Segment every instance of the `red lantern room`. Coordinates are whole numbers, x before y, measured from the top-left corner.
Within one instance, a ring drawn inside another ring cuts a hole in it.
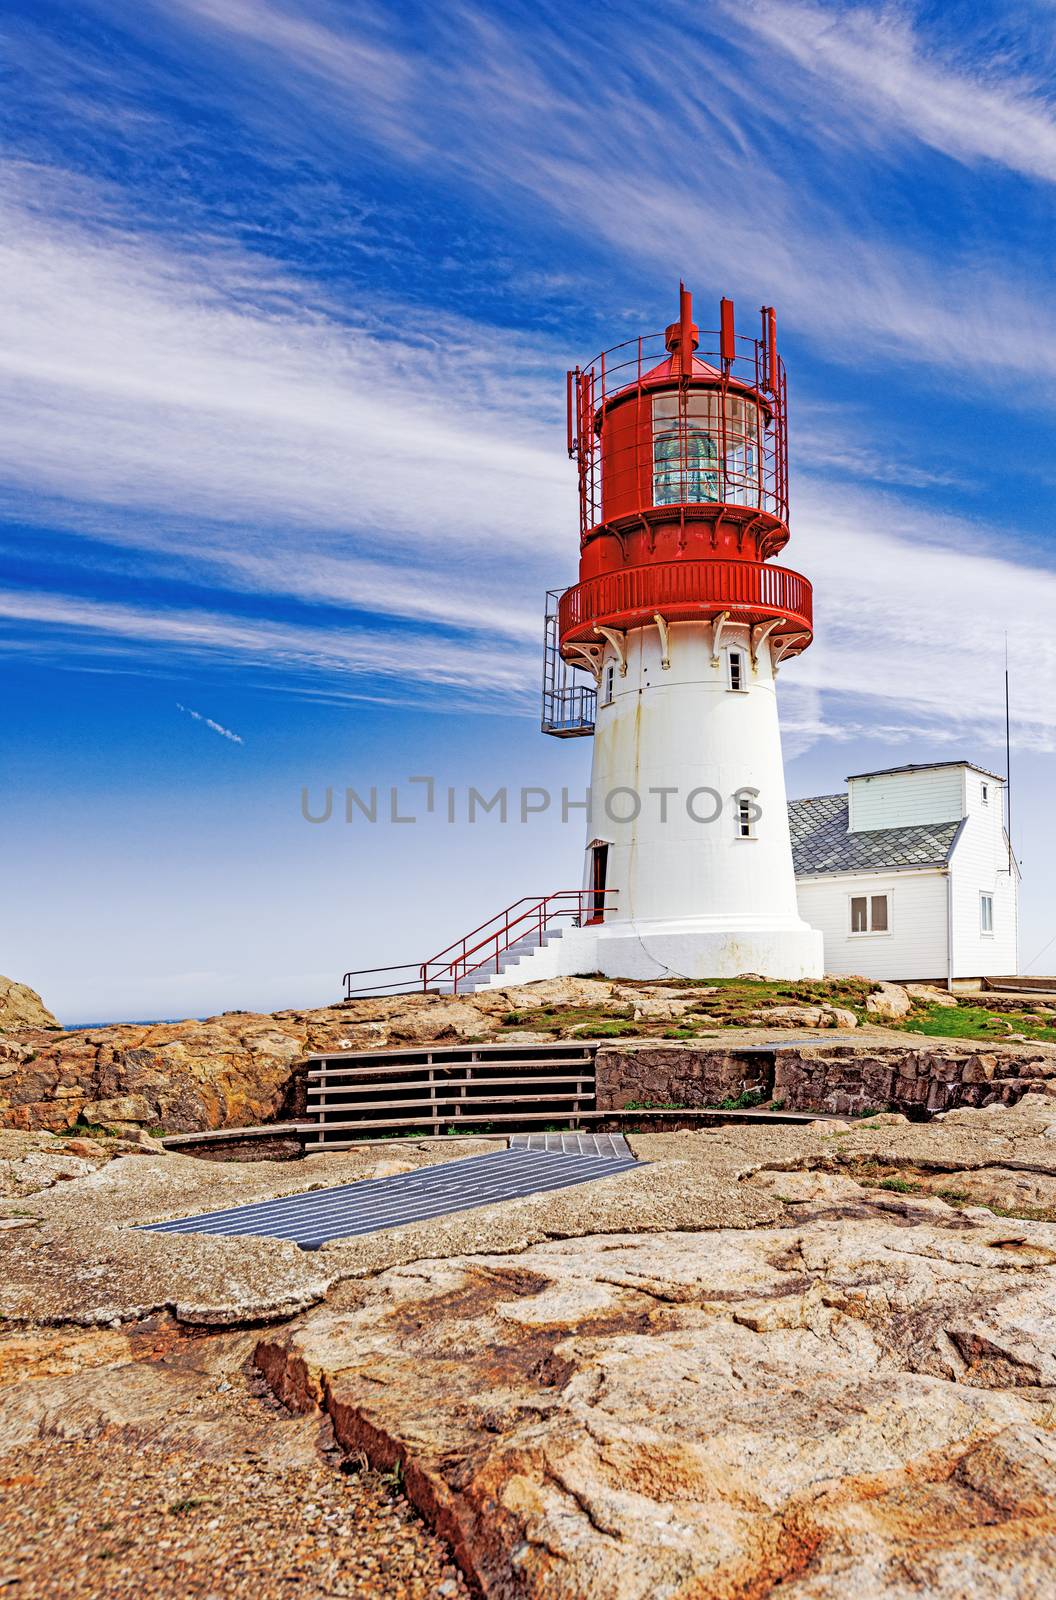
[[[775,312],[764,307],[759,338],[735,333],[733,302],[721,300],[719,330],[703,336],[693,320],[691,294],[681,285],[679,318],[661,335],[639,336],[568,373],[568,446],[579,472],[581,527],[580,582],[561,596],[556,620],[561,655],[569,665],[593,666],[602,628],[617,630],[718,617],[766,630],[776,659],[803,651],[812,638],[811,585],[801,574],[768,563],[789,540],[785,369],[777,352]]]

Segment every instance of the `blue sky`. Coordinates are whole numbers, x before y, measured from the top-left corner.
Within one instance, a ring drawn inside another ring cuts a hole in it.
[[[789,562],[815,581],[817,643],[782,676],[790,793],[832,792],[851,770],[961,755],[1002,770],[1004,632],[1013,680],[1016,837],[1024,868],[1023,965],[1056,933],[1056,874],[1049,837],[1056,713],[1053,409],[1056,351],[1051,255],[1056,152],[1053,5],[817,5],[771,0],[685,4],[365,5],[296,0],[86,0],[79,6],[9,0],[4,15],[0,604],[7,913],[0,936],[0,969],[37,986],[65,1021],[324,1003],[345,967],[427,955],[510,899],[578,883],[582,823],[548,814],[521,825],[305,823],[299,792],[389,785],[426,772],[453,786],[586,785],[589,743],[544,740],[536,730],[542,591],[573,580],[576,556],[575,478],[564,455],[563,368],[598,348],[671,319],[679,276],[696,291],[699,318],[725,292],[750,328],[759,303],[774,303],[791,380],[793,500]]]

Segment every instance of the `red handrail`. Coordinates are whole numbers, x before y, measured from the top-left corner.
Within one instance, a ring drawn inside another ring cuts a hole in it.
[[[595,911],[599,901],[609,903],[616,891],[582,889],[556,892],[540,898],[523,897],[420,965],[421,987],[426,993],[432,983],[450,981],[455,994],[461,981],[493,963],[496,973],[500,970],[499,959],[504,952],[531,932],[536,934],[538,944],[549,925],[562,917],[579,918],[585,910]]]
[[[579,919],[586,913],[593,918],[615,901],[615,890],[582,889],[556,892],[546,896],[520,898],[428,960],[346,972],[343,978],[346,997],[406,993],[418,987],[425,993],[438,982],[450,982],[455,994],[464,978],[493,964],[498,973],[500,956],[515,943],[534,931],[540,944],[547,928],[560,917]],[[382,974],[398,974],[389,980],[353,989],[353,980]]]

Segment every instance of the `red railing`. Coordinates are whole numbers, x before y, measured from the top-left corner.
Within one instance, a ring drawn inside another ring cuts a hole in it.
[[[788,526],[787,386],[784,365],[776,350],[772,311],[764,307],[760,339],[729,331],[725,345],[721,332],[700,332],[701,346],[692,353],[716,371],[715,392],[722,397],[716,411],[716,427],[709,431],[715,446],[715,492],[708,503],[755,507]],[[578,466],[581,530],[584,541],[604,524],[609,513],[603,502],[603,479],[629,474],[635,483],[653,480],[652,393],[659,381],[653,375],[669,354],[664,332],[626,340],[568,374],[568,451]],[[623,446],[609,446],[603,469],[601,433],[608,406],[634,398],[637,422]],[[728,440],[727,395],[753,397],[748,433],[736,428]],[[685,445],[688,427],[686,412],[687,388],[684,380],[679,386],[682,475],[689,473]],[[730,453],[730,444],[751,451],[753,466],[746,476],[744,461]],[[656,502],[651,493],[644,495],[635,510],[649,510]],[[706,377],[690,376],[693,391],[709,384]]]
[[[549,927],[565,917],[577,925],[586,920],[600,920],[605,908],[613,903],[615,891],[583,889],[557,892],[543,897],[523,897],[426,961],[347,972],[343,978],[346,999],[419,989],[426,993],[440,985],[450,984],[453,994],[470,975],[501,971],[501,956],[523,939],[533,939],[536,948]],[[366,986],[355,981],[382,974],[406,974]]]
[[[650,622],[657,611],[668,621],[693,619],[729,611],[733,620],[760,621],[783,616],[789,625],[778,631],[813,633],[811,582],[794,570],[762,562],[731,560],[688,560],[646,565],[603,574],[577,584],[564,593],[559,604],[559,631],[562,644],[592,630],[598,622],[620,629]]]

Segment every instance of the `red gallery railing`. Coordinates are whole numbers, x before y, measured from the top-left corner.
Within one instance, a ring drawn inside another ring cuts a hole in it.
[[[585,920],[601,920],[605,908],[612,905],[616,891],[585,889],[558,892],[542,897],[522,897],[428,960],[347,972],[343,977],[346,999],[420,990],[425,993],[447,984],[454,994],[469,976],[501,971],[501,956],[521,940],[534,940],[533,948],[540,944],[546,931],[563,918],[578,926]],[[379,981],[365,986],[355,981],[373,976]],[[381,974],[402,974],[383,981]]]
[[[728,611],[732,620],[762,621],[780,617],[786,620],[779,631],[812,634],[812,586],[806,578],[791,569],[766,563],[736,560],[687,560],[653,564],[606,573],[574,585],[562,595],[559,605],[559,632],[562,645],[581,636],[593,639],[596,623],[621,629],[650,623],[658,611],[667,621],[693,619]]]

